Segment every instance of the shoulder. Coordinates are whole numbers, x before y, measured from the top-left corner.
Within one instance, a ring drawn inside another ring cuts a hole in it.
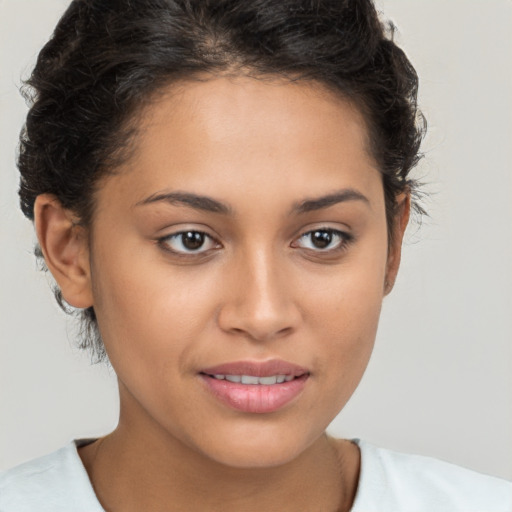
[[[6,471],[0,473],[0,512],[62,512],[72,510],[76,512],[104,512],[96,498],[85,469],[82,464],[74,442],[48,455],[33,460]]]
[[[512,483],[498,478],[482,474],[433,458],[416,455],[409,455],[380,448],[361,441],[356,441],[361,451],[361,470],[358,490],[353,512],[365,511],[396,512],[512,512]]]

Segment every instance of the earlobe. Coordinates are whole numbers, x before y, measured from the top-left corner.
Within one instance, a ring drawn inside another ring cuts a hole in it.
[[[390,239],[390,245],[388,257],[386,276],[384,286],[384,295],[389,294],[394,286],[400,264],[403,238],[409,221],[411,205],[411,197],[409,192],[405,192],[397,197],[397,211],[395,219],[394,230]]]
[[[39,243],[47,266],[58,285],[66,302],[75,308],[86,308],[93,305],[90,274],[89,251],[86,229],[76,223],[76,216],[62,206],[55,196],[47,194],[37,196],[34,207],[34,222]]]

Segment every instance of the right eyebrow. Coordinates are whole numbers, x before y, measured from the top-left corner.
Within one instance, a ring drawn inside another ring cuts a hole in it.
[[[339,203],[350,201],[360,201],[370,207],[370,202],[368,198],[360,192],[354,189],[346,188],[324,196],[312,199],[308,199],[294,205],[293,212],[300,214],[331,207]]]
[[[224,215],[232,214],[232,208],[228,205],[218,201],[210,197],[186,192],[170,192],[168,193],[157,193],[150,196],[143,200],[138,202],[135,206],[140,206],[162,202],[189,207],[195,209],[215,213],[226,214]]]

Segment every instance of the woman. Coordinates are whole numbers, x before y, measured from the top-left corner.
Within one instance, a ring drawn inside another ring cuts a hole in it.
[[[103,359],[107,356],[118,376],[121,406],[118,428],[100,439],[76,442],[51,455],[5,473],[0,479],[0,510],[228,510],[394,511],[399,510],[510,510],[510,484],[430,459],[401,455],[356,441],[331,439],[324,431],[357,387],[371,355],[383,297],[391,291],[399,267],[402,237],[408,222],[415,185],[408,175],[417,162],[423,127],[416,105],[417,77],[411,65],[380,24],[371,1],[295,1],[274,2],[134,1],[102,2],[73,1],[42,53],[29,83],[35,94],[20,145],[21,201],[24,214],[35,222],[41,256],[57,283],[57,300],[81,312],[85,332],[81,344]]]

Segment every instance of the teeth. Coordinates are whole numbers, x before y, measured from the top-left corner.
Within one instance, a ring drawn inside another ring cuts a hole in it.
[[[270,385],[279,384],[285,382],[289,382],[295,378],[293,375],[277,375],[264,377],[260,377],[248,375],[230,375],[216,374],[212,376],[218,380],[226,380],[230,382],[237,383],[247,384],[252,385]]]
[[[259,383],[263,385],[271,385],[276,384],[277,380],[277,376],[270,376],[268,377],[263,377],[259,378]]]
[[[241,378],[241,383],[244,384],[258,384],[259,382],[259,378],[254,376],[242,375]]]

